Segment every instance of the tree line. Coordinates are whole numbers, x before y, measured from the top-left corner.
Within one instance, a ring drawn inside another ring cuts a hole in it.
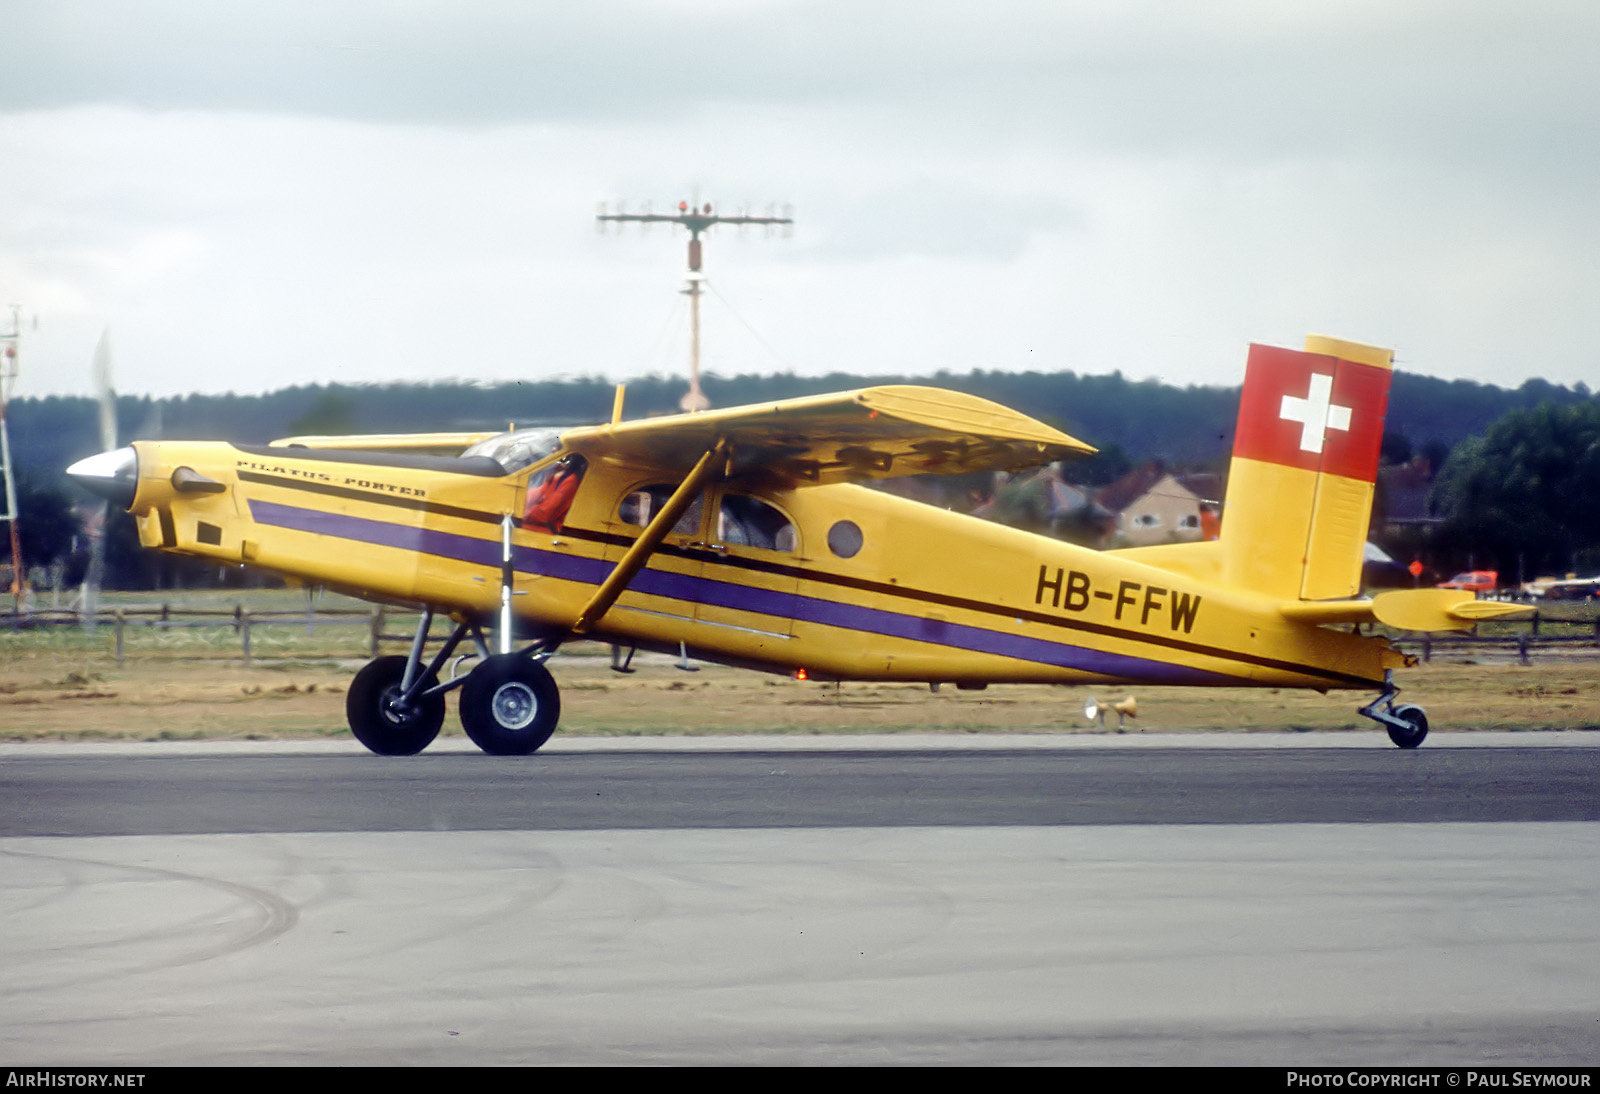
[[[115,407],[120,439],[216,439],[255,444],[297,433],[496,430],[515,425],[590,424],[609,418],[614,388],[601,378],[492,383],[463,382],[299,385],[260,395],[120,396]],[[1219,463],[1231,450],[1239,387],[1187,386],[1070,371],[1017,373],[977,370],[966,373],[798,376],[793,374],[708,376],[703,385],[714,406],[733,406],[875,385],[909,383],[950,388],[1012,406],[1099,447],[1119,447],[1134,457],[1185,466]],[[1515,389],[1396,372],[1386,429],[1418,444],[1435,443],[1448,449],[1485,429],[1509,410],[1583,403],[1592,398],[1584,384],[1571,388],[1531,379]],[[8,417],[16,464],[48,479],[74,460],[99,449],[97,405],[88,397],[53,396],[12,400]],[[627,418],[673,412],[684,388],[680,378],[654,375],[628,381]]]
[[[1439,473],[1431,504],[1427,546],[1435,566],[1496,565],[1505,573],[1559,572],[1600,562],[1585,555],[1600,543],[1600,402],[1582,383],[1571,388],[1535,379],[1514,389],[1396,372],[1386,425],[1385,458],[1393,463],[1424,456]],[[881,384],[913,383],[950,388],[1013,406],[1102,449],[1102,455],[1064,469],[1075,481],[1101,485],[1136,464],[1156,460],[1176,469],[1223,471],[1231,451],[1239,387],[1189,386],[1067,371],[1018,373],[979,370],[928,375],[708,375],[703,386],[715,406],[733,406]],[[254,444],[293,434],[324,433],[498,430],[516,426],[591,423],[609,418],[614,388],[600,377],[521,382],[295,386],[260,395],[121,396],[115,402],[119,439],[214,439]],[[61,474],[68,463],[100,449],[97,404],[86,396],[13,399],[7,414],[14,460],[22,478],[25,556],[32,563],[70,556],[81,542],[70,506],[82,497]],[[631,418],[673,412],[684,387],[680,378],[655,375],[628,382],[625,415]],[[154,562],[126,544],[129,521],[113,519],[112,577],[131,583],[162,578]],[[1419,550],[1409,541],[1396,550]]]

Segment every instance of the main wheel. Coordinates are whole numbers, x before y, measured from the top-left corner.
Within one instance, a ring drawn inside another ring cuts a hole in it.
[[[462,725],[468,737],[486,753],[494,755],[524,755],[532,753],[545,743],[554,731],[560,716],[559,690],[551,675],[542,665],[520,653],[493,655],[474,668],[463,685],[459,708]]]
[[[1393,744],[1403,749],[1416,749],[1427,735],[1429,729],[1427,717],[1423,709],[1418,706],[1406,704],[1393,708],[1392,714],[1408,724],[1406,729],[1392,725],[1385,726]]]
[[[347,720],[356,739],[373,752],[380,755],[413,755],[423,750],[437,735],[444,721],[445,703],[442,695],[420,698],[404,709],[398,706],[407,660],[405,656],[385,656],[373,660],[356,674],[347,693]],[[433,686],[437,679],[430,676],[426,686]]]

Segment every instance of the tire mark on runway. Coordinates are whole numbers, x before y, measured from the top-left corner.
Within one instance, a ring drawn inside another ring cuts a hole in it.
[[[235,954],[278,938],[294,927],[300,916],[295,904],[263,889],[222,878],[156,867],[5,848],[0,850],[0,856],[58,864],[73,880],[74,888],[83,887],[78,868],[94,867],[131,876],[197,885],[223,893],[243,906],[239,915],[222,920],[213,919],[209,925],[244,928],[223,939],[160,958],[135,961],[124,966],[63,979],[52,979],[49,986],[55,988],[91,983],[144,972],[188,966]],[[63,943],[63,947],[79,953],[95,949],[115,952],[131,945],[156,943],[178,931],[177,925],[169,923],[107,941],[91,943]],[[13,980],[0,988],[0,996],[10,996],[34,989]]]

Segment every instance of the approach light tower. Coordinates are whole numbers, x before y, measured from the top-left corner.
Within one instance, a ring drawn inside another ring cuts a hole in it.
[[[676,213],[667,214],[618,212],[613,214],[602,211],[597,217],[597,222],[663,222],[683,226],[689,231],[687,287],[681,292],[689,297],[691,326],[690,365],[690,387],[679,406],[686,412],[704,411],[710,406],[700,387],[700,348],[699,303],[703,283],[701,234],[717,224],[777,226],[793,225],[792,216],[723,215],[714,213],[710,202],[696,209],[687,202],[679,201]]]

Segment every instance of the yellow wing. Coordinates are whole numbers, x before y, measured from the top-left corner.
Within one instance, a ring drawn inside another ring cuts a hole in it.
[[[981,398],[936,388],[896,385],[669,417],[629,421],[566,431],[562,439],[567,446],[594,459],[640,464],[686,472],[720,440],[729,443],[733,476],[769,474],[798,483],[861,481],[929,473],[942,474],[1021,469],[1096,451],[1090,446],[1025,415]]]
[[[493,431],[401,434],[329,435],[312,435],[283,438],[270,442],[273,447],[300,447],[324,450],[342,450],[430,455],[459,455],[466,447],[499,434]]]

